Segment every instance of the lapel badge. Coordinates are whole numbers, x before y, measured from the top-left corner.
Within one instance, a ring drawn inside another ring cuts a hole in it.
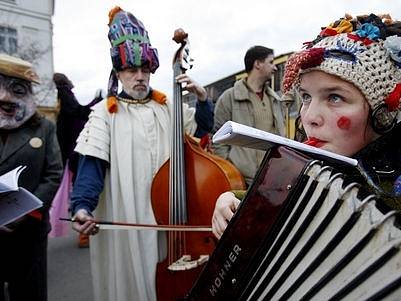
[[[41,147],[43,143],[42,139],[41,139],[38,137],[34,137],[30,139],[29,143],[31,146],[31,147],[35,148],[39,148]]]

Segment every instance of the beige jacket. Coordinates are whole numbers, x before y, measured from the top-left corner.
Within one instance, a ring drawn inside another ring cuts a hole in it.
[[[282,108],[279,97],[267,84],[265,87],[265,92],[263,97],[263,101],[252,91],[246,86],[246,78],[236,82],[233,87],[226,90],[220,97],[216,103],[214,119],[214,132],[218,130],[225,122],[231,120],[246,125],[284,136],[285,134],[285,126]],[[232,162],[240,171],[244,177],[248,185],[251,183],[264,156],[265,151],[256,150],[248,148],[227,145],[215,144],[213,148],[216,154]],[[255,114],[255,103],[264,111],[260,111]]]

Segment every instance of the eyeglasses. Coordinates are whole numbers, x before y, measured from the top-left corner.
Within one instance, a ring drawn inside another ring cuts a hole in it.
[[[8,91],[18,98],[21,98],[25,96],[29,93],[31,93],[31,87],[30,83],[24,80],[16,78],[8,77],[1,75],[0,76],[0,86]]]

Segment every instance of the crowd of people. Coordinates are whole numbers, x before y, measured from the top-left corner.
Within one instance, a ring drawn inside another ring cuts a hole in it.
[[[59,112],[56,125],[39,115],[33,98],[32,85],[41,83],[30,63],[8,55],[0,54],[0,175],[20,165],[26,165],[27,169],[20,177],[20,184],[43,201],[43,207],[0,229],[0,300],[6,300],[6,290],[10,300],[47,300],[47,235],[50,231],[49,208],[61,181],[63,169],[68,169],[74,174],[70,208],[73,229],[80,233],[80,244],[87,245],[90,236],[91,263],[95,300],[156,300],[156,264],[163,259],[167,247],[163,236],[156,231],[101,231],[96,220],[123,221],[139,224],[154,225],[156,221],[151,202],[152,179],[170,155],[172,101],[150,85],[151,77],[159,67],[158,51],[152,45],[144,24],[131,13],[116,7],[109,12],[109,37],[112,66],[106,96],[99,89],[90,105],[81,106],[72,92],[73,84],[65,74],[55,73],[53,79],[58,92]],[[305,44],[306,48],[293,54],[287,63],[283,81],[283,95],[294,95],[301,100],[296,139],[319,148],[358,159],[371,177],[372,191],[386,195],[386,205],[396,210],[401,210],[401,146],[398,138],[400,129],[401,71],[401,24],[390,17],[371,14],[354,18],[348,15],[324,27],[314,40]],[[200,138],[216,131],[229,120],[282,136],[287,135],[282,98],[270,88],[270,81],[275,70],[273,49],[257,45],[249,48],[244,57],[246,76],[221,95],[214,105],[203,87],[185,73],[176,77],[175,81],[198,99],[194,108],[184,104],[182,109],[185,133]],[[237,146],[215,144],[211,149],[214,154],[229,161],[239,170],[248,186],[252,184],[266,152]],[[220,239],[241,201],[240,192],[226,191],[217,199],[211,223],[214,235]]]

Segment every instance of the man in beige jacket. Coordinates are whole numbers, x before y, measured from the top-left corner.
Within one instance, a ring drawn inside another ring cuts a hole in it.
[[[245,70],[248,74],[246,78],[236,82],[233,87],[228,89],[221,95],[216,104],[214,119],[214,131],[217,131],[226,121],[230,120],[276,134],[285,136],[285,129],[283,113],[279,97],[269,86],[268,81],[271,79],[273,72],[277,70],[273,62],[274,57],[273,50],[262,46],[253,46],[246,52],[244,60],[245,66]],[[257,170],[263,158],[265,151],[258,150],[236,146],[217,144],[213,146],[216,154],[231,161],[240,171],[246,180],[247,185],[251,184]]]

